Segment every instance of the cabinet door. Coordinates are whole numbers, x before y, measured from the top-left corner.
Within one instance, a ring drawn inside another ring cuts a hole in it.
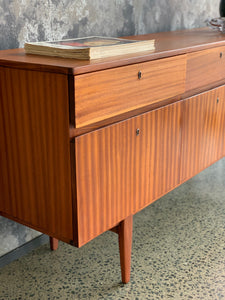
[[[81,246],[96,236],[109,229],[128,216],[137,212],[179,184],[180,180],[179,165],[180,141],[180,129],[181,103],[177,103],[168,106],[95,131],[76,138],[75,142],[76,152],[77,200],[76,210],[78,231],[78,246]]]
[[[181,180],[182,182],[193,176],[219,159],[223,156],[224,125],[224,86],[188,99],[184,101],[182,124],[182,142],[181,165]]]
[[[221,122],[221,135],[220,133],[222,144],[222,156],[225,156],[225,86],[222,94],[221,92],[220,102],[220,106]]]

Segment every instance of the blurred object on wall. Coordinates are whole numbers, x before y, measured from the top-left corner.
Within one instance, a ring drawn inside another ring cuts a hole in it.
[[[225,17],[220,17],[218,18],[214,18],[209,21],[208,22],[208,26],[212,28],[213,30],[220,31],[220,32],[225,33]]]

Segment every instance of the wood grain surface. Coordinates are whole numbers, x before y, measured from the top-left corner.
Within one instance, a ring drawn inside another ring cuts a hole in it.
[[[150,104],[182,94],[185,90],[186,64],[186,56],[182,55],[174,58],[170,58],[123,67],[77,76],[75,76],[75,104],[76,128],[77,128],[115,116]],[[142,78],[137,78],[139,73]]]
[[[182,142],[181,165],[181,181],[184,181],[195,175],[219,159],[223,156],[223,145],[225,138],[225,104],[225,88],[224,86],[210,91],[188,99],[184,101],[184,105],[182,115]]]
[[[73,239],[70,160],[69,143],[69,109],[67,75],[2,68],[0,72],[1,91],[0,114],[0,164],[1,168],[0,177],[0,185],[1,197],[0,202],[1,214],[52,236],[68,242]]]
[[[218,158],[224,157],[225,155],[225,86],[224,86],[220,88],[219,91],[217,98],[217,105],[218,117],[220,125],[219,134],[219,146],[221,149],[219,148],[218,152],[220,157]],[[221,156],[220,154],[221,152]]]
[[[225,86],[223,86],[223,93],[221,90],[222,98],[221,95],[219,99],[220,103],[220,109],[221,125],[220,136],[220,140],[222,143],[222,156],[225,157]]]
[[[138,211],[148,205],[179,184],[180,180],[179,166],[180,140],[181,102],[179,102],[111,126],[75,138],[76,158],[77,190],[78,239],[78,245],[81,246],[103,232],[115,226],[122,220]]]
[[[225,79],[225,47],[218,47],[213,49],[209,49],[187,54],[187,74],[186,87],[186,91],[193,90],[197,88],[206,86],[208,85]]]

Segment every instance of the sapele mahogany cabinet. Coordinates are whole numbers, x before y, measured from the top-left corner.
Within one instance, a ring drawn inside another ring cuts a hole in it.
[[[23,49],[5,50],[0,52],[0,214],[49,235],[52,249],[57,249],[57,239],[79,247],[109,229],[118,234],[119,239],[122,279],[125,283],[129,281],[130,273],[132,234],[132,216],[157,199],[219,159],[225,156],[225,40],[223,34],[206,29],[160,33],[136,37],[140,39],[156,39],[156,51],[140,53],[90,61],[84,61],[32,55],[25,55]]]

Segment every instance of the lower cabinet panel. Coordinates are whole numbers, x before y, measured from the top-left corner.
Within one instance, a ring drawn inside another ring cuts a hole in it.
[[[181,181],[184,181],[195,175],[208,166],[219,159],[224,156],[224,151],[225,117],[225,92],[224,86],[210,91],[188,99],[184,101],[182,124],[182,142],[181,165]]]
[[[225,88],[224,86],[224,91],[221,98],[221,106],[220,110],[221,116],[221,135],[220,133],[222,144],[222,156],[225,156]]]
[[[76,159],[77,203],[78,246],[81,246],[106,230],[114,226],[120,221],[128,216],[137,212],[176,186],[180,183],[180,177],[179,168],[181,107],[182,101],[165,107],[90,133],[86,134],[75,139]]]

